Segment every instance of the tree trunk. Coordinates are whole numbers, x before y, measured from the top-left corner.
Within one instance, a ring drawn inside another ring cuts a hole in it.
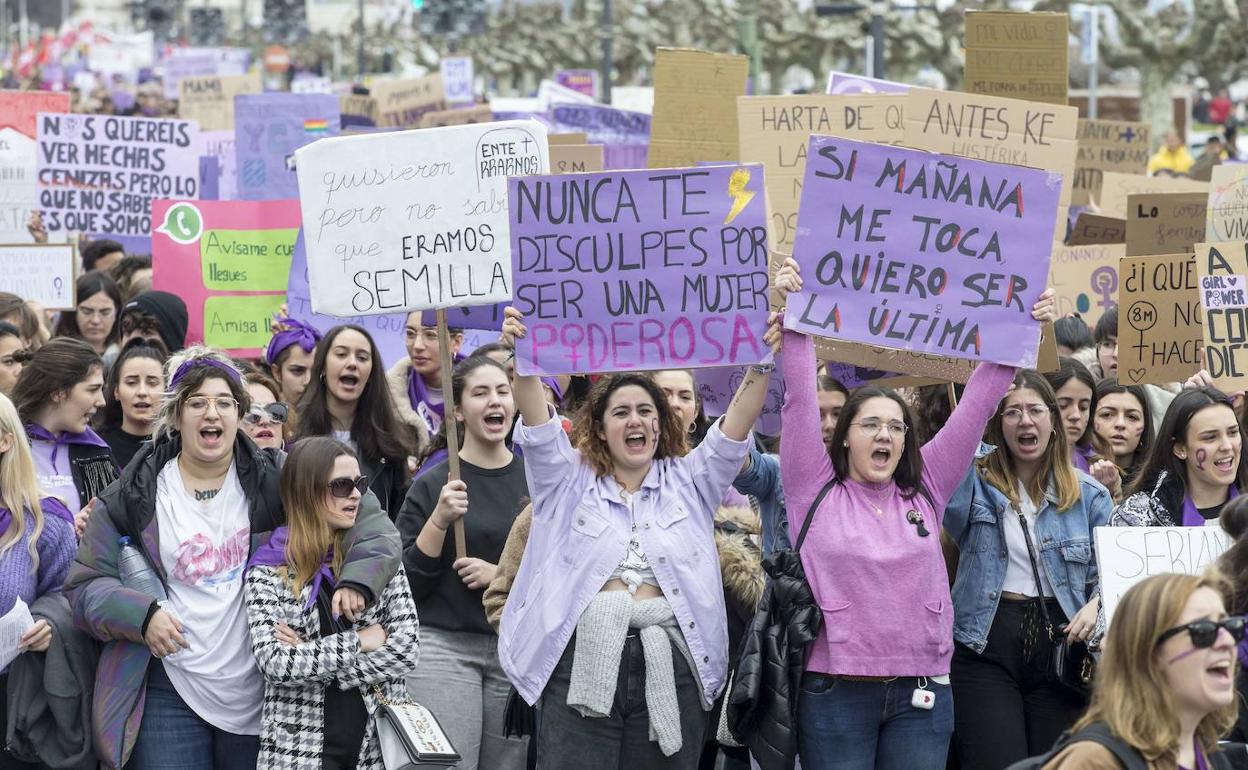
[[[1152,138],[1153,149],[1164,144],[1165,135],[1175,129],[1171,91],[1178,69],[1167,62],[1161,62],[1144,59],[1139,63],[1140,79],[1140,120],[1149,124]]]

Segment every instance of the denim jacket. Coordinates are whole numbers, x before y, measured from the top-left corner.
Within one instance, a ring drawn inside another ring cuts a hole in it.
[[[761,525],[761,533],[764,557],[770,556],[774,551],[791,549],[791,543],[788,532],[788,522],[783,491],[780,479],[779,459],[776,455],[763,453],[752,444],[749,453],[751,460],[750,468],[738,475],[732,485],[740,493],[754,498],[758,503]]]
[[[957,543],[960,553],[957,575],[952,590],[955,640],[980,653],[985,649],[1005,578],[1007,559],[1002,516],[1016,515],[1004,494],[983,479],[974,465],[946,507],[944,525],[945,532]],[[1066,511],[1058,512],[1055,488],[1050,484],[1043,504],[1036,516],[1033,535],[1038,552],[1038,561],[1048,579],[1067,619],[1071,618],[1097,593],[1098,575],[1093,549],[1093,528],[1107,525],[1113,503],[1109,492],[1090,476],[1076,470],[1081,486],[1081,500]],[[976,458],[985,456],[996,449],[990,445],[982,444]]]

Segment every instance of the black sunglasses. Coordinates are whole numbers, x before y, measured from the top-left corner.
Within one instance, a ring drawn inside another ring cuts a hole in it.
[[[282,402],[275,402],[262,407],[253,405],[250,411],[243,416],[243,420],[252,425],[257,425],[267,418],[278,424],[284,424],[288,421],[289,411],[288,405]]]
[[[1220,621],[1204,620],[1197,621],[1167,630],[1158,638],[1157,645],[1161,645],[1168,640],[1184,632],[1188,633],[1194,647],[1202,649],[1211,647],[1215,644],[1220,629],[1225,629],[1237,644],[1245,638],[1245,624],[1248,619],[1242,616],[1231,616]]]
[[[350,497],[353,490],[358,491],[362,496],[368,488],[368,476],[360,476],[353,479],[346,477],[342,477],[331,479],[328,484],[331,495],[337,498],[346,498]],[[1241,639],[1242,637],[1242,626],[1241,628]]]

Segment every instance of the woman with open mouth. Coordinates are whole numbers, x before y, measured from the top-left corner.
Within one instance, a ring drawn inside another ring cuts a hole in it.
[[[459,442],[460,480],[449,481],[449,464],[446,458],[426,468],[410,487],[396,523],[402,536],[405,565],[421,618],[423,661],[410,680],[413,697],[436,713],[462,758],[460,770],[523,770],[526,764],[527,740],[505,738],[503,728],[510,687],[498,660],[498,637],[487,620],[483,604],[484,591],[497,574],[497,566],[512,525],[529,497],[524,461],[506,445],[516,410],[507,369],[486,354],[474,354],[455,366],[452,378],[453,411],[426,451],[428,455],[446,447],[446,430],[456,430]],[[453,529],[462,521],[466,555],[458,558]]]
[[[800,554],[806,577],[823,614],[822,628],[809,650],[797,700],[796,727],[802,766],[808,770],[836,767],[875,768],[879,770],[944,770],[955,716],[949,677],[953,652],[953,611],[940,535],[946,505],[966,476],[984,431],[1015,376],[1015,367],[981,363],[966,385],[962,399],[938,433],[921,448],[915,435],[913,414],[903,399],[889,388],[856,388],[839,415],[829,448],[822,435],[814,375],[816,367],[813,339],[800,333],[784,331],[782,353],[787,398],[782,411],[781,473],[791,533],[799,533],[809,517],[810,527]],[[773,281],[782,298],[802,287],[798,262],[788,257]],[[1054,315],[1054,292],[1048,288],[1037,299],[1030,312],[1037,321],[1051,321]],[[1027,450],[1037,451],[1037,432]]]
[[[1133,485],[1127,489],[1127,497],[1112,513],[1110,526],[1200,526],[1215,524],[1224,505],[1248,486],[1248,467],[1244,462],[1240,427],[1230,397],[1211,387],[1187,388],[1176,397],[1165,414],[1156,440]]]
[[[1202,576],[1166,574],[1149,577],[1130,588],[1118,602],[1098,667],[1089,708],[1065,737],[1038,764],[1045,770],[1092,770],[1130,766],[1195,770],[1229,770],[1235,766],[1218,748],[1218,741],[1234,724],[1237,709],[1235,695],[1236,645],[1245,638],[1245,618],[1227,615],[1225,607],[1231,596],[1231,586],[1215,571]]]
[[[1098,579],[1092,547],[1093,527],[1106,525],[1114,502],[1105,488],[1071,463],[1069,440],[1058,421],[1062,414],[1057,397],[1045,376],[1023,369],[1014,377],[1013,388],[989,422],[978,459],[946,507],[943,528],[958,546],[960,557],[952,591],[955,646],[951,671],[955,711],[954,751],[962,770],[995,770],[1046,751],[1086,706],[1086,699],[1048,677],[1050,645],[1046,618],[1054,634],[1065,633],[1071,642],[1084,642],[1095,628],[1099,601],[1093,589]]]
[[[110,371],[105,391],[106,404],[97,421],[100,426],[100,435],[109,445],[118,463],[122,468],[126,467],[144,442],[150,441],[165,388],[164,364],[165,356],[163,351],[147,345],[145,341],[139,340],[127,344]]]
[[[578,770],[590,766],[685,770],[698,767],[710,710],[726,684],[728,666],[726,612],[712,528],[715,511],[746,457],[750,431],[763,407],[771,365],[751,366],[725,415],[711,425],[699,447],[686,453],[686,432],[661,389],[648,374],[631,372],[602,377],[594,385],[567,435],[533,375],[516,377],[516,401],[522,415],[513,436],[523,450],[533,513],[529,541],[503,612],[498,649],[502,667],[522,698],[531,705],[541,700],[536,763],[545,770]],[[508,307],[503,329],[504,342],[527,334],[520,312]],[[779,317],[774,313],[764,341],[773,347],[779,339]]]
[[[406,494],[410,476],[407,459],[417,446],[415,431],[399,421],[386,381],[379,351],[373,339],[362,326],[348,324],[331,328],[317,345],[312,367],[313,376],[297,408],[299,422],[295,440],[311,436],[333,436],[356,451],[364,473],[370,480],[370,487],[391,519],[397,515]]]
[[[216,770],[255,768],[260,745],[263,679],[251,649],[244,598],[244,567],[252,550],[285,521],[278,487],[283,453],[258,447],[239,433],[240,419],[251,404],[240,373],[226,356],[203,347],[191,347],[170,359],[169,392],[161,403],[153,441],[143,445],[120,478],[99,496],[65,588],[78,625],[104,644],[94,694],[94,741],[100,759],[108,768]],[[344,537],[342,568],[336,579],[331,611],[355,621],[368,601],[381,596],[400,566],[397,534],[372,495],[364,495],[356,523]],[[125,549],[127,579],[122,578],[123,539],[139,550]]]
[[[1093,413],[1094,444],[1100,447],[1100,455],[1113,460],[1119,471],[1122,489],[1130,487],[1143,468],[1154,440],[1152,411],[1143,386],[1118,384],[1113,378],[1098,382],[1094,396],[1096,407]]]
[[[259,372],[252,372],[244,375],[244,382],[251,400],[251,407],[243,417],[241,430],[261,448],[282,449],[286,447],[288,438],[293,432],[293,416],[288,405],[279,399],[280,387],[270,377]]]

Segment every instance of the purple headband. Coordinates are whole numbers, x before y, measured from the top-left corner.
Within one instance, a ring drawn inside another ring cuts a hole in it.
[[[169,384],[171,390],[176,387],[187,374],[196,368],[207,367],[215,368],[226,374],[230,380],[241,385],[242,381],[240,373],[232,366],[217,359],[207,357],[191,358],[182,363],[173,374]]]
[[[276,360],[284,350],[297,343],[304,352],[311,352],[323,336],[317,329],[306,323],[290,318],[279,319],[274,325],[274,328],[282,327],[279,331],[275,332],[265,352],[265,362],[270,365],[275,364]]]

